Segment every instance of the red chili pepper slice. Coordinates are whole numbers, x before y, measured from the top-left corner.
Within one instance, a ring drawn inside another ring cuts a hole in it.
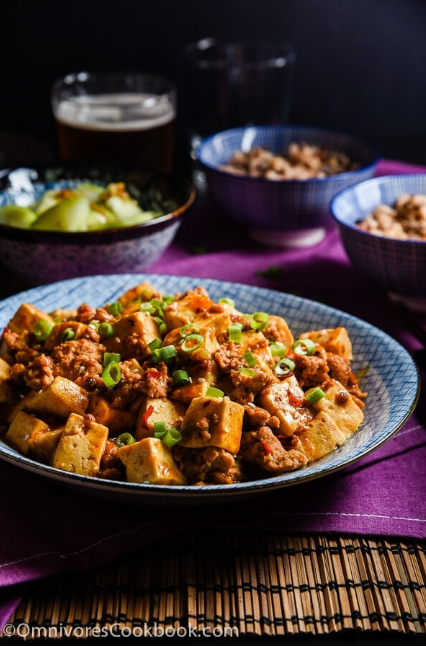
[[[304,401],[304,398],[293,394],[289,394],[289,403],[294,406],[297,407],[303,406],[302,405]]]
[[[142,421],[144,427],[148,428],[148,420],[154,410],[154,407],[151,405],[149,405],[146,411],[143,416]]]
[[[266,456],[272,453],[272,451],[268,445],[265,442],[261,442],[261,446]]]
[[[158,379],[162,377],[162,373],[160,371],[154,370],[149,370],[145,373],[149,376],[155,379]]]

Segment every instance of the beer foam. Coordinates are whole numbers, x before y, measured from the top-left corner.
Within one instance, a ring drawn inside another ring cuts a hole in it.
[[[67,125],[90,130],[109,131],[147,130],[167,124],[175,118],[175,108],[169,98],[151,94],[135,93],[122,93],[124,94],[86,95],[64,100],[56,107],[55,116],[58,121]]]

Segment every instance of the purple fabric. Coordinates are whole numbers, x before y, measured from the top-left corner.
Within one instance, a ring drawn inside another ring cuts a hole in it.
[[[1,464],[0,485],[3,495],[0,500],[0,515],[3,521],[0,543],[0,587],[0,625],[10,616],[19,600],[20,586],[33,580],[68,571],[80,572],[108,562],[127,552],[140,549],[166,535],[202,526],[243,528],[297,532],[395,536],[426,539],[426,403],[421,395],[417,409],[405,425],[394,437],[373,453],[318,485],[285,490],[239,503],[184,510],[122,506],[105,500],[86,497],[5,463]],[[151,269],[153,273],[215,278],[267,287],[322,301],[360,317],[385,330],[415,355],[421,350],[421,343],[403,327],[400,316],[384,293],[355,273],[348,260],[335,230],[331,230],[320,244],[307,249],[287,250],[260,246],[250,240],[240,225],[234,223],[212,203],[206,203],[194,211],[181,228],[173,245]],[[424,170],[396,162],[383,161],[377,171],[382,174]],[[282,271],[279,277],[269,279],[262,273],[272,266],[279,266]],[[204,253],[196,253],[202,246]]]

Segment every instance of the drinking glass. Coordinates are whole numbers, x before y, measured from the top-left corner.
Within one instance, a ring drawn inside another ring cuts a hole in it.
[[[154,74],[107,72],[103,73],[77,72],[57,80],[53,86],[51,96],[53,112],[56,124],[60,157],[65,161],[115,162],[128,166],[143,165],[164,170],[172,170],[177,94],[174,84],[166,79]]]

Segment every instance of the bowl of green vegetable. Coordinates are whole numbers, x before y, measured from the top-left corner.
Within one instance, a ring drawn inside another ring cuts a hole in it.
[[[195,190],[191,183],[178,175],[145,169],[130,170],[104,166],[86,167],[82,164],[39,168],[14,168],[0,171],[0,263],[30,285],[39,285],[62,279],[91,275],[146,271],[161,255],[172,241],[183,219],[189,212],[195,200]]]

